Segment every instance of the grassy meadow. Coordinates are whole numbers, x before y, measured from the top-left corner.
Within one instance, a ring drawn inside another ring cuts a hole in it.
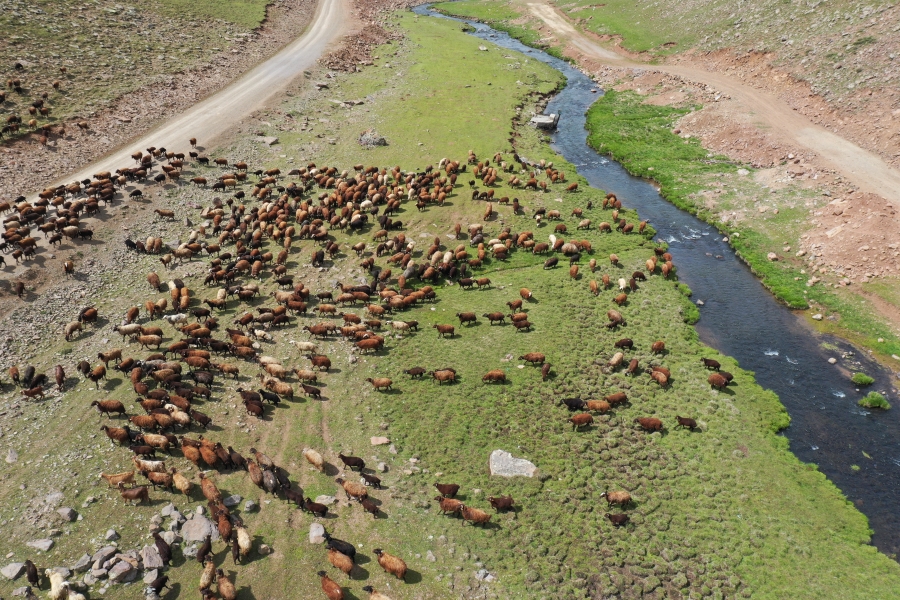
[[[651,234],[600,233],[596,225],[612,216],[600,207],[605,193],[588,185],[517,116],[527,115],[541,96],[557,89],[561,77],[545,65],[462,34],[459,24],[402,13],[393,19],[406,38],[378,49],[374,67],[330,79],[327,90],[296,89],[278,106],[251,118],[246,131],[278,134],[280,144],[268,148],[243,135],[211,153],[262,168],[289,169],[312,162],[352,172],[355,164],[417,171],[446,157],[464,162],[470,149],[483,161],[514,163],[511,152],[550,162],[567,177],[544,192],[509,188],[507,172],[493,189],[497,197],[518,197],[526,214],[494,202],[492,217],[484,221],[485,202],[471,200],[469,165],[444,205],[418,210],[406,200],[396,216],[419,264],[436,237],[442,250],[460,246],[475,257],[467,238],[453,239],[454,224],[482,223],[488,240],[507,227],[546,242],[559,222],[533,220],[534,208],[558,209],[568,230],[559,237],[589,241],[594,251],[582,254],[576,279],[561,254],[558,268],[543,269],[546,257],[515,249],[507,261],[487,259],[473,274],[491,279],[490,288],[466,290],[440,279],[433,284],[438,297],[387,318],[419,321],[418,330],[401,337],[387,332],[384,350],[364,356],[335,336],[317,343],[334,365],[320,380],[323,401],[296,396],[258,419],[244,415],[236,387],[258,388],[257,366],[231,358],[242,370],[238,380],[217,379],[211,401],[197,403],[216,423],[204,436],[244,453],[253,445],[285,468],[306,496],[335,495],[339,500],[321,520],[255,488],[243,472],[211,474],[224,493],[258,501],[260,510],[240,513],[258,544],[271,545],[272,555],[251,554],[249,563],[234,567],[223,543],[214,544],[215,561],[235,577],[239,598],[323,598],[315,572],[323,568],[344,587],[346,598],[367,598],[361,587],[368,584],[395,599],[466,598],[891,598],[900,595],[900,566],[867,544],[870,533],[866,520],[816,468],[798,462],[778,432],[789,423],[783,405],[729,358],[701,345],[690,322],[695,310],[676,280],[655,272],[617,308],[617,279],[642,269],[656,246]],[[108,526],[118,528],[123,550],[150,544],[149,521],[169,501],[188,513],[204,503],[198,491],[190,498],[151,489],[151,505],[126,509],[96,473],[123,471],[131,464],[128,449],[111,447],[98,425],[121,418],[101,419],[87,405],[97,397],[121,399],[131,411],[133,396],[128,378],[115,372],[98,393],[87,381],[46,402],[28,403],[8,384],[0,400],[4,443],[17,449],[19,460],[2,468],[0,515],[10,561],[33,557],[40,567],[66,565],[98,547]],[[130,253],[113,260],[109,248],[121,248],[125,231],[107,231],[83,256],[105,266],[87,279],[106,324],[67,343],[48,327],[49,346],[21,358],[50,373],[57,362],[70,367],[115,344],[136,358],[146,355],[111,332],[126,308],[162,297],[144,283],[148,271],[183,279],[198,300],[215,296],[202,282],[207,267],[196,259],[165,272],[157,257]],[[330,232],[342,251],[319,270],[308,265],[317,243],[295,239],[287,271],[315,293],[369,279],[350,246],[365,240],[367,258],[374,251],[373,228]],[[132,200],[120,224],[139,234],[186,238],[185,216],[199,223],[197,206],[209,206],[215,193],[185,184],[170,187],[152,204]],[[362,457],[386,488],[370,491],[384,513],[376,519],[365,513],[335,485],[339,451]],[[439,514],[433,482],[459,483],[464,502],[492,513],[487,496],[512,494],[516,509],[492,516],[489,527],[475,527]],[[308,526],[318,519],[334,535],[357,545],[361,560],[351,580],[328,564],[323,547],[307,542]],[[279,358],[286,367],[309,367],[291,342],[310,339],[301,327],[321,320],[302,316],[261,343],[261,353]],[[596,417],[592,426],[574,432],[561,398],[597,399],[622,390],[630,402]],[[488,455],[499,448],[538,466],[535,478],[504,479],[488,475]],[[523,306],[534,329],[520,332],[509,324],[491,326],[481,313],[503,311],[524,286],[534,294]],[[195,593],[200,567],[176,550],[168,598]],[[272,305],[276,283],[267,272],[259,282],[262,296],[246,304],[231,300],[219,317],[225,327],[244,312]],[[61,491],[84,520],[61,524],[42,505],[50,491]],[[402,557],[412,570],[404,585],[381,570],[372,551],[376,547]],[[715,358],[734,375],[734,384],[721,391],[711,389],[700,356]],[[608,365],[616,341],[627,336],[635,345],[625,356],[641,365],[634,377]],[[410,379],[404,369],[455,367],[459,380],[452,384]],[[140,583],[93,589],[91,597],[138,598]],[[537,368],[517,360],[525,352],[543,352],[553,367],[546,382]],[[318,449],[332,467],[323,474],[310,468],[300,454],[304,446]],[[24,544],[57,528],[55,549],[39,556]],[[635,500],[627,509],[609,508],[601,493],[626,489]],[[389,145],[366,150],[356,140],[367,129],[377,129]],[[643,370],[660,364],[672,372],[668,387],[659,387]],[[639,417],[662,418],[664,432],[644,433],[632,422]],[[620,310],[628,323],[617,330],[606,328],[608,309]],[[484,384],[481,377],[492,368],[506,371],[506,384]],[[177,451],[166,461],[196,478],[196,471]],[[376,393],[365,378],[390,377],[394,389]],[[610,275],[614,286],[592,295],[588,282]],[[151,211],[157,207],[173,209],[177,220],[160,222]],[[388,284],[396,288],[400,267],[386,264],[389,254],[374,261],[394,273]],[[455,324],[456,335],[441,340],[433,324]],[[630,523],[614,528],[605,513],[628,513]],[[696,418],[698,430],[676,428],[675,416]],[[459,326],[456,312],[478,313],[478,323]],[[394,448],[370,445],[370,436],[389,437]],[[593,224],[576,232],[578,207]],[[626,208],[619,217],[636,224],[641,216]],[[664,339],[666,353],[653,355],[649,346]],[[21,582],[0,581],[4,596]],[[165,344],[180,337],[168,324]],[[314,201],[322,190],[315,188],[303,198]],[[190,173],[217,173],[194,165]],[[362,101],[349,108],[335,99]],[[364,315],[360,305],[341,309]],[[281,247],[266,239],[263,251]]]

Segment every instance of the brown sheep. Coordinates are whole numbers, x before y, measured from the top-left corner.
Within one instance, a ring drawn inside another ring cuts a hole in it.
[[[108,368],[108,364],[111,360],[115,360],[117,365],[121,362],[122,356],[122,349],[114,349],[107,352],[101,352],[98,354],[98,358],[103,361]]]
[[[580,413],[568,419],[573,425],[573,431],[577,430],[578,428],[586,425],[589,426],[593,423],[593,416],[588,413]]]
[[[361,589],[369,594],[368,600],[392,600],[390,597],[377,591],[371,586],[367,585]]]
[[[651,349],[652,353],[656,354],[660,354],[665,352],[665,341],[657,341],[652,344]]]
[[[387,572],[393,574],[399,579],[405,581],[405,577],[407,570],[407,566],[405,562],[398,557],[389,554],[378,548],[372,550],[373,552],[377,556],[379,565]]]
[[[335,567],[341,570],[349,577],[351,577],[351,573],[354,567],[354,563],[352,559],[346,555],[332,548],[328,548],[327,553],[329,562]]]
[[[324,460],[320,453],[312,449],[306,448],[302,452],[302,454],[307,461],[315,468],[320,472],[324,472]]]
[[[106,414],[108,417],[111,413],[115,413],[125,415],[126,411],[124,405],[119,400],[102,400],[100,401],[94,401],[89,405],[92,407],[96,406],[98,411],[101,415]]]
[[[445,337],[448,335],[453,338],[455,330],[453,325],[439,324],[434,324],[433,328],[437,329],[440,337]]]
[[[606,413],[611,409],[611,405],[609,402],[601,400],[588,400],[585,405],[585,409],[591,411],[596,411],[602,413]]]
[[[529,289],[525,288],[521,288],[519,291],[520,296],[522,300],[528,300],[532,298],[533,298],[533,294]]]
[[[375,390],[378,391],[388,389],[392,389],[392,380],[388,378],[367,378],[366,381],[372,384]]]
[[[712,373],[708,379],[708,383],[714,388],[721,390],[726,388],[728,384],[728,381],[725,377],[718,373]]]
[[[507,306],[515,313],[518,313],[518,311],[522,310],[523,304],[522,299],[509,302],[507,302]]]
[[[463,518],[463,525],[466,522],[470,522],[474,525],[479,524],[483,526],[489,522],[491,515],[479,509],[467,507],[464,503],[460,507],[461,514]]]
[[[604,399],[607,402],[612,406],[619,404],[623,404],[629,401],[625,392],[618,392],[606,396]]]
[[[612,492],[603,492],[600,496],[600,498],[606,497],[609,506],[615,504],[625,508],[632,500],[631,495],[626,491],[614,491]]]
[[[327,575],[325,571],[320,571],[316,574],[321,578],[321,588],[329,600],[344,600],[344,594],[339,584],[330,579]]]
[[[506,376],[505,372],[499,369],[494,369],[485,374],[482,378],[483,383],[495,382],[506,383]]]
[[[126,489],[121,481],[117,486],[120,492],[122,499],[129,503],[135,500],[140,504],[146,501],[149,503],[149,491],[147,486],[138,486]]]
[[[463,504],[461,501],[451,498],[446,498],[442,496],[438,496],[434,499],[439,503],[439,507],[442,515],[453,514],[459,513]]]
[[[115,474],[107,474],[101,473],[100,477],[107,481],[109,488],[118,487],[120,483],[125,484],[125,483],[134,484],[135,471],[133,471]]]
[[[545,362],[541,368],[541,373],[542,381],[545,381],[549,378],[551,370],[551,363]]]
[[[642,417],[636,418],[633,422],[639,424],[641,428],[647,431],[663,431],[663,425],[661,420],[657,418],[649,417]]]
[[[596,280],[591,280],[589,283],[589,287],[592,294],[596,296],[599,295],[599,288],[598,284]]]
[[[692,418],[687,418],[676,416],[676,420],[678,421],[676,428],[680,427],[684,428],[685,427],[689,428],[692,431],[698,427],[696,420]]]
[[[543,364],[546,358],[544,354],[536,352],[531,352],[524,355],[518,357],[519,360],[523,360],[529,363],[534,364]]]
[[[431,371],[432,378],[437,381],[441,384],[446,381],[453,383],[456,379],[456,375],[455,371],[444,369],[444,370]]]
[[[336,478],[335,482],[341,485],[347,495],[348,499],[352,498],[357,500],[361,500],[368,497],[368,492],[366,486],[355,482],[345,480],[341,478]]]
[[[461,487],[457,484],[447,484],[435,483],[434,485],[436,489],[440,492],[442,497],[449,498],[454,498],[458,492]]]
[[[492,507],[499,512],[500,511],[505,511],[510,509],[513,507],[514,503],[512,496],[508,495],[499,497],[489,496],[488,500]]]

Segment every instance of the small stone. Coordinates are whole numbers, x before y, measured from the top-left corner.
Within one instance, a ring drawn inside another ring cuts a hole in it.
[[[25,564],[20,562],[15,563],[11,563],[0,569],[0,573],[9,580],[14,580],[20,577],[25,571]]]
[[[57,506],[64,500],[64,495],[60,492],[55,492],[50,494],[45,497],[44,501],[48,506],[53,507]]]
[[[162,516],[166,517],[170,516],[173,512],[177,510],[174,504],[170,503],[165,506],[164,506],[160,512]]]
[[[120,539],[120,535],[113,529],[108,529],[104,537],[105,541],[116,541]]]
[[[23,586],[18,588],[17,588],[12,591],[12,595],[16,597],[25,597],[28,592],[30,588],[29,586]]]
[[[55,567],[49,570],[62,575],[64,579],[68,578],[72,575],[72,571],[65,567]]]
[[[383,462],[379,462],[376,466],[376,470],[383,473],[387,471],[387,465]]]
[[[776,253],[774,252],[769,252],[767,255],[767,259],[770,261],[777,261],[778,257]]]
[[[55,542],[51,539],[46,538],[42,539],[34,540],[25,544],[26,546],[42,551],[46,552],[53,548]]]
[[[245,502],[244,507],[244,511],[249,512],[253,511],[258,509],[258,505],[254,502],[250,500],[249,500]]]
[[[429,562],[433,562],[437,561],[435,556],[431,550],[428,550],[426,554],[426,560],[431,561]]]
[[[260,555],[265,556],[271,554],[273,551],[271,547],[269,545],[265,544],[261,544],[259,547],[258,551]]]
[[[810,317],[814,320],[820,321],[823,319],[823,315],[820,313],[818,313],[813,315]]]
[[[828,359],[829,364],[835,364],[837,363],[837,359],[833,357],[832,357]]]
[[[86,572],[92,563],[91,556],[85,553],[76,562],[71,569],[77,573],[82,573]]]
[[[230,508],[236,506],[241,502],[242,498],[240,495],[231,495],[222,500],[225,506]]]
[[[326,505],[326,506],[334,504],[336,502],[336,498],[334,496],[326,495],[320,495],[315,498],[315,502]]]
[[[394,444],[391,444],[388,449],[389,453],[396,455],[398,452]]]
[[[324,543],[325,539],[325,530],[324,526],[320,523],[315,522],[310,525],[309,536],[309,542],[313,544],[319,544]]]
[[[198,548],[194,545],[183,548],[182,553],[186,558],[195,558],[198,552]]]
[[[5,460],[8,464],[14,464],[18,459],[18,454],[14,449],[10,448],[7,453]]]
[[[160,525],[162,524],[164,519],[161,515],[155,515],[150,519],[150,523],[154,525]]]
[[[101,568],[91,569],[90,575],[94,578],[98,580],[106,577],[108,573],[107,569]]]
[[[375,436],[370,438],[370,442],[372,446],[376,446],[389,444],[391,442],[388,438],[381,436]]]
[[[152,583],[155,579],[159,577],[159,569],[151,569],[146,571],[143,578],[143,582],[146,584]]]
[[[82,580],[86,585],[91,586],[97,583],[98,579],[91,573],[85,573]]]
[[[64,508],[57,509],[57,513],[64,519],[70,522],[75,521],[78,516],[75,510],[69,507],[62,507]]]

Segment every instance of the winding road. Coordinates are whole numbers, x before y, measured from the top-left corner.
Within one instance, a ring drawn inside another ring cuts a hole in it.
[[[286,89],[292,81],[313,65],[348,28],[350,11],[346,0],[320,0],[312,21],[305,33],[269,59],[261,63],[226,87],[136,139],[130,141],[78,172],[66,176],[48,187],[52,187],[91,177],[95,173],[133,165],[132,152],[151,146],[182,150],[187,149],[189,138],[194,137],[208,146],[210,141],[232,129],[245,117],[262,108],[275,96]]]
[[[893,202],[900,202],[900,172],[892,168],[878,156],[812,122],[774,95],[747,85],[729,76],[683,65],[649,65],[632,61],[600,45],[573,26],[559,9],[544,2],[527,2],[525,5],[530,13],[545,23],[559,39],[589,57],[613,67],[640,68],[658,71],[678,76],[690,81],[707,84],[726,94],[743,107],[747,114],[752,115],[762,128],[773,131],[816,153],[820,159],[863,191],[877,194]]]

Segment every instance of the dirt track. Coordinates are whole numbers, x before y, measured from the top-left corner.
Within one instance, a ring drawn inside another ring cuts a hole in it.
[[[747,114],[751,114],[762,128],[775,132],[816,153],[820,159],[863,191],[879,195],[893,202],[900,202],[900,172],[892,168],[876,155],[812,122],[775,96],[749,86],[726,75],[681,65],[649,65],[633,61],[603,47],[575,28],[559,10],[543,2],[527,2],[528,10],[553,30],[554,34],[578,52],[613,67],[638,68],[658,71],[678,76],[687,80],[711,86],[743,106]]]
[[[314,64],[345,31],[348,24],[349,9],[346,0],[322,0],[307,31],[301,37],[230,85],[142,136],[77,172],[69,175],[53,184],[58,185],[91,177],[95,173],[133,165],[130,154],[138,149],[143,150],[150,145],[178,151],[186,151],[189,138],[196,137],[205,147],[211,147],[215,138],[229,130],[251,113],[261,108],[274,96],[282,91],[297,77]]]

